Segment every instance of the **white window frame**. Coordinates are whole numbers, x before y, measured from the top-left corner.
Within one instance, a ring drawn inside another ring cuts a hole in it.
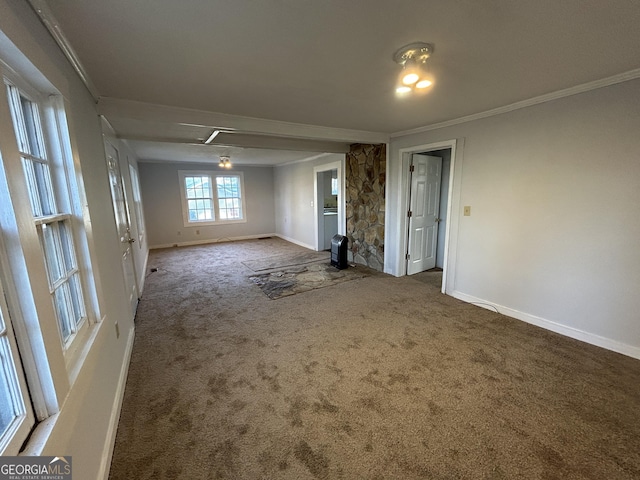
[[[64,152],[60,143],[62,139],[53,136],[60,133],[55,111],[61,108],[53,104],[53,98],[45,99],[23,81],[5,74],[4,79],[4,95],[8,95],[14,126],[24,121],[16,111],[19,107],[16,96],[23,98],[33,105],[40,152],[39,157],[26,152],[24,141],[16,132],[18,150],[22,158],[26,183],[30,184],[30,170],[25,166],[29,162],[37,162],[47,166],[49,174],[45,181],[51,212],[45,212],[39,207],[35,193],[32,188],[28,186],[32,205],[34,226],[36,226],[49,279],[49,286],[58,326],[61,344],[65,352],[69,350],[77,338],[86,336],[89,315],[87,306],[86,283],[80,270],[80,255],[76,243],[78,235],[73,219],[73,201],[68,167],[65,163]],[[60,256],[57,263],[64,267],[65,262],[64,253],[65,247],[61,242],[58,233],[63,224],[68,231],[68,245],[71,252],[69,265],[56,279],[52,270],[53,263],[48,261],[44,230],[49,226],[54,233],[54,249]],[[81,317],[70,324],[61,318],[55,301],[59,301],[70,311],[76,310]],[[80,302],[73,302],[70,291],[75,283],[76,295],[80,297]],[[65,324],[69,334],[64,335]]]
[[[0,445],[0,455],[13,455],[25,444],[27,451],[37,455],[39,442],[47,428],[40,430],[34,427],[36,421],[42,421],[59,412],[61,404],[75,382],[99,331],[101,297],[96,287],[92,262],[90,226],[80,165],[73,151],[74,137],[65,112],[68,106],[60,93],[37,69],[24,67],[22,54],[12,51],[9,56],[19,67],[19,72],[11,68],[4,58],[0,58],[0,129],[0,211],[0,263],[5,282],[3,286],[11,316],[13,342],[12,353],[14,365],[23,371],[25,388],[19,389],[29,397],[25,405],[35,420],[23,423],[28,426],[28,433],[22,436],[22,425],[5,444]],[[51,182],[57,207],[51,215],[34,215],[23,161],[24,147],[17,141],[8,85],[16,87],[25,98],[38,104],[44,147],[51,170]],[[75,247],[75,262],[68,262],[67,266],[72,265],[71,274],[76,274],[83,294],[82,318],[74,335],[63,341],[51,292],[51,283],[42,242],[44,225],[62,224],[68,227],[68,239]],[[25,441],[33,431],[34,443]]]
[[[243,172],[223,172],[195,170],[178,170],[183,220],[184,227],[190,227],[227,224],[247,223],[246,198]],[[193,176],[207,176],[210,180],[213,209],[213,220],[189,220],[189,214],[188,201],[185,182],[187,177]],[[216,179],[220,177],[236,177],[239,179],[240,191],[240,198],[242,218],[236,219],[220,219],[220,200],[217,194],[217,183]]]
[[[14,418],[8,425],[4,432],[0,431],[0,455],[17,455],[22,445],[27,438],[35,424],[35,416],[26,382],[25,374],[18,350],[12,326],[12,320],[6,300],[4,271],[6,266],[4,262],[0,262],[0,377],[4,377],[7,383],[9,400],[12,405]],[[3,249],[0,237],[0,249]]]

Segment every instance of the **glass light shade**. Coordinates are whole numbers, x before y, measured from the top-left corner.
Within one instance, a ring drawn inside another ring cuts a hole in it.
[[[420,78],[420,71],[419,67],[416,62],[414,58],[409,58],[405,63],[403,70],[401,74],[401,82],[405,85],[412,85],[416,83]]]
[[[415,85],[416,88],[421,89],[429,87],[433,84],[432,80],[425,78],[423,78],[418,81],[417,82]]]
[[[411,91],[411,87],[405,85],[401,85],[396,88],[396,93],[401,94],[405,94],[410,92]]]

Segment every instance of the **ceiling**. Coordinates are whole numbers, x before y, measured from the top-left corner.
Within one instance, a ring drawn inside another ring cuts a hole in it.
[[[125,138],[142,160],[195,160],[229,153],[238,164],[276,164],[300,160],[320,153],[345,151],[349,143],[385,141],[395,133],[468,116],[640,68],[640,2],[636,0],[449,0],[334,0],[312,1],[290,0],[139,0],[31,0],[32,4],[45,4],[88,74],[99,107],[120,137]],[[397,98],[393,88],[400,68],[391,58],[399,47],[415,41],[431,42],[436,47],[429,64],[437,83],[425,95]],[[198,145],[215,129],[222,130],[211,146]]]

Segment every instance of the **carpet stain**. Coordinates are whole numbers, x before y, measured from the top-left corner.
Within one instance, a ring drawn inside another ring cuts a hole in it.
[[[543,444],[538,444],[534,452],[546,465],[550,466],[554,470],[560,470],[566,467],[566,463],[561,455],[556,451],[550,447]]]
[[[432,415],[439,415],[443,413],[444,409],[444,408],[438,405],[434,402],[431,400],[428,401],[428,406],[429,410]]]
[[[161,417],[169,415],[177,403],[179,396],[178,390],[174,387],[170,387],[167,391],[165,397],[159,399],[151,403],[149,408],[150,412],[153,417]]]
[[[210,393],[215,397],[218,398],[229,395],[230,394],[228,386],[228,376],[221,374],[215,374],[209,378],[208,385]]]
[[[319,402],[314,402],[313,409],[314,413],[322,412],[331,413],[336,413],[339,411],[339,407],[330,403],[322,393],[320,396]]]
[[[242,410],[247,406],[247,402],[238,399],[233,401],[230,405],[230,406],[234,413],[240,412]]]
[[[361,381],[368,383],[376,387],[382,388],[384,387],[383,382],[379,379],[374,377],[379,373],[378,369],[374,369],[374,370],[368,372],[368,373],[365,377],[361,378]]]
[[[312,451],[313,450],[306,441],[301,441],[295,448],[294,453],[295,457],[306,466],[310,473],[320,480],[324,480],[329,478],[329,460],[321,453]]]
[[[310,363],[305,365],[304,368],[304,372],[308,374],[313,374],[314,372],[315,367],[319,364],[318,363],[317,361],[314,361]]]
[[[367,409],[374,411],[378,413],[382,413],[382,408],[379,400],[373,397],[366,397],[359,399],[358,404]]]
[[[260,378],[268,383],[271,390],[277,393],[281,388],[278,380],[279,372],[277,372],[273,375],[270,375],[267,371],[267,365],[263,362],[259,362],[256,366],[257,372]],[[279,367],[273,365],[269,368],[275,371]]]
[[[185,413],[189,410],[185,409],[178,409],[171,414],[170,419],[174,429],[180,432],[188,432],[192,430],[192,420],[188,413]]]
[[[245,424],[241,425],[240,424],[237,428],[237,432],[241,435],[245,435],[249,430],[249,426]]]
[[[286,417],[290,419],[291,425],[295,427],[299,427],[303,426],[302,413],[309,407],[303,396],[296,396],[290,404],[290,407]]]
[[[236,457],[238,456],[239,450],[232,440],[226,440],[225,441],[215,446],[211,451],[208,456],[210,468],[209,478],[214,479],[223,479],[238,478],[236,464]]]
[[[397,383],[400,383],[405,384],[409,383],[410,379],[409,375],[401,374],[389,374],[389,379],[387,382],[388,385],[391,386]]]

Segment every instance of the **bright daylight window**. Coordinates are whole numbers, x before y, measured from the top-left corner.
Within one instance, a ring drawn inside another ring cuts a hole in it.
[[[246,221],[243,191],[243,178],[242,173],[230,174],[217,174],[209,172],[180,171],[183,214],[185,226],[198,224],[203,225],[210,225],[222,223],[234,223]]]
[[[221,219],[225,220],[242,219],[242,211],[240,191],[240,181],[238,176],[216,176],[217,194],[219,205],[219,213]]]
[[[332,178],[331,181],[331,194],[334,195],[338,195],[338,179],[336,178]]]
[[[52,167],[48,158],[39,105],[14,85],[7,83],[7,92],[18,146],[28,187],[32,211],[46,263],[50,292],[55,310],[63,346],[67,348],[86,319],[86,315],[71,221],[71,214],[60,210],[57,203],[69,203],[67,182],[61,189],[52,179]]]
[[[0,282],[0,454],[14,455],[19,449],[21,442],[25,439],[34,423],[34,419],[20,362],[13,336],[10,327],[8,313],[3,289]]]
[[[185,176],[185,182],[186,196],[187,200],[188,216],[190,222],[207,221],[211,221],[215,219],[213,215],[213,195],[211,185],[211,177],[204,175],[200,176]]]

